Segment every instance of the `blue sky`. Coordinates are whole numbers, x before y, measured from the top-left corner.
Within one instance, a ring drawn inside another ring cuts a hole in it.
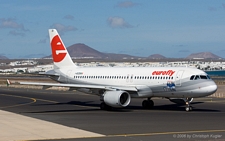
[[[132,0],[128,1],[118,0],[67,0],[65,1],[59,0],[0,0],[0,35],[1,49],[0,54],[12,58],[18,58],[41,57],[51,54],[49,43],[48,32],[48,28],[57,28],[66,47],[76,43],[83,43],[101,52],[116,53],[123,53],[138,56],[146,57],[152,54],[161,54],[167,57],[174,57],[176,58],[185,57],[192,53],[203,52],[211,52],[217,55],[225,58],[225,0]]]

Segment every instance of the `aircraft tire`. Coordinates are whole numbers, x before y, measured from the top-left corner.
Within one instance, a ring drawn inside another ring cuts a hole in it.
[[[151,100],[144,100],[142,103],[142,107],[145,109],[150,109],[154,106],[154,102]]]
[[[187,106],[185,109],[187,112],[192,111],[193,107],[192,109],[192,106]]]
[[[100,109],[103,110],[111,110],[112,108],[113,107],[109,106],[103,102],[100,104]]]

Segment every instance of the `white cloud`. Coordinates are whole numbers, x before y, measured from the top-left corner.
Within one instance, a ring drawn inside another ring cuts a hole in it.
[[[48,39],[40,39],[38,43],[39,44],[46,43],[46,40]]]
[[[74,16],[71,15],[67,15],[63,17],[63,19],[74,20]]]
[[[222,6],[225,10],[225,4],[223,2]]]
[[[119,17],[109,17],[107,20],[108,23],[110,27],[115,28],[132,28],[133,26],[126,22],[123,18]]]
[[[24,25],[17,22],[16,21],[15,19],[9,18],[7,19],[3,18],[1,19],[0,20],[0,29],[14,29],[10,31],[9,30],[9,35],[18,36],[25,36],[25,32],[29,31],[29,30],[24,28]]]
[[[208,7],[208,10],[211,11],[217,11],[217,8],[215,7]]]
[[[25,36],[25,33],[16,31],[17,30],[13,30],[9,32],[9,35],[18,36]]]
[[[14,8],[22,11],[42,11],[51,10],[51,7],[45,5],[41,6],[35,5],[24,5],[20,6],[14,6]]]
[[[62,35],[66,32],[72,31],[76,31],[78,29],[76,27],[72,26],[68,25],[70,26],[66,26],[59,23],[56,23],[52,25],[51,28],[57,29],[58,32]]]
[[[124,8],[128,8],[133,7],[139,5],[138,3],[134,3],[130,1],[123,1],[125,2],[121,2],[116,5],[116,7]]]
[[[9,18],[7,19],[4,18],[0,19],[0,28],[8,28],[15,29],[19,29],[23,31],[27,31],[27,29],[25,29],[23,24],[21,24],[17,23],[14,19]]]

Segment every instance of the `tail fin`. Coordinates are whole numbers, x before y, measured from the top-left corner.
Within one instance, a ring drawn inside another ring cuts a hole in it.
[[[56,29],[49,29],[50,42],[51,46],[53,60],[54,64],[54,68],[59,68],[75,66],[69,54],[60,37]]]

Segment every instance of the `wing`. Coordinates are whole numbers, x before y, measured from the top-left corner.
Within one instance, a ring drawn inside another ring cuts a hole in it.
[[[29,82],[19,82],[20,84],[25,85],[32,85],[43,86],[48,88],[54,86],[59,87],[63,87],[78,88],[76,89],[80,88],[95,89],[99,89],[112,90],[119,89],[117,90],[133,91],[138,91],[138,89],[136,87],[132,86],[110,86],[104,85],[106,86],[102,85],[94,85],[86,84],[88,85],[84,84],[72,84],[56,83],[45,83]]]

